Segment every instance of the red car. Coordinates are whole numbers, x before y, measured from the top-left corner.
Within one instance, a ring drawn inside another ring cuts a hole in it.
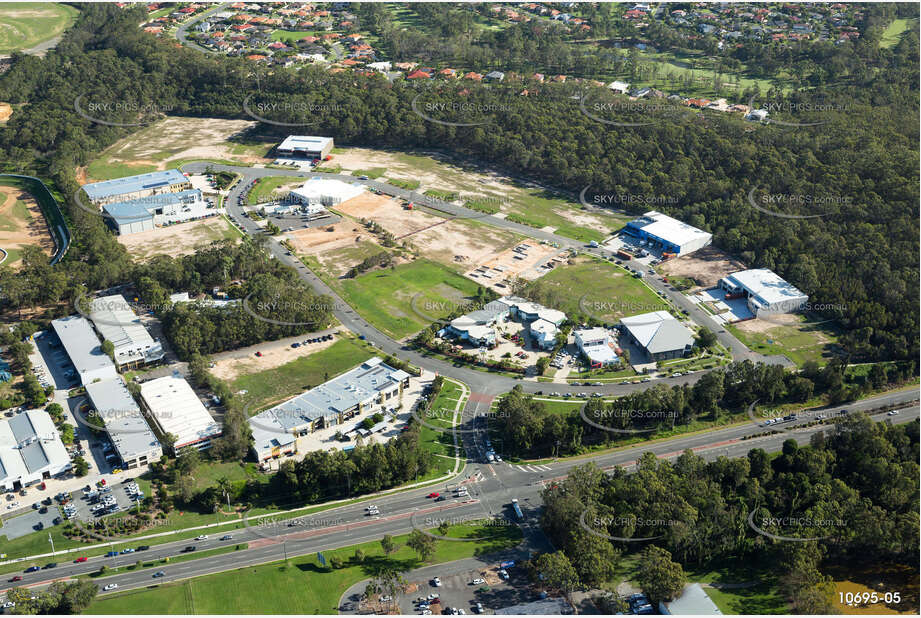
[[[258,351],[254,354],[258,357],[262,357],[264,355],[260,352],[262,351]]]
[[[436,492],[432,492],[426,497],[431,498],[436,498],[440,496],[440,493]]]
[[[80,563],[85,562],[89,559],[86,557],[78,557],[75,561],[75,563]]]
[[[20,581],[23,579],[22,576],[17,576],[19,575],[15,576],[8,581],[12,582],[15,582]]]

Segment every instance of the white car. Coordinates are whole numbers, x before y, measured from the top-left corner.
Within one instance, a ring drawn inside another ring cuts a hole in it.
[[[105,586],[104,586],[103,590],[106,591],[112,590],[117,588],[119,584],[112,583]]]
[[[442,585],[441,581],[439,577],[434,577],[436,578],[433,578],[432,582],[435,587],[439,587]]]
[[[206,540],[209,538],[208,535],[200,535],[194,539],[197,541],[201,541]]]
[[[892,410],[887,413],[890,416],[894,416],[899,414],[900,412],[900,410]]]
[[[2,605],[2,608],[5,609],[14,608],[16,604],[14,603],[16,602],[8,601]]]
[[[383,602],[388,602],[392,601],[392,597],[389,595],[385,595],[380,597],[380,601]]]
[[[475,585],[481,585],[486,583],[485,579],[481,578],[476,578],[472,580],[472,584]]]

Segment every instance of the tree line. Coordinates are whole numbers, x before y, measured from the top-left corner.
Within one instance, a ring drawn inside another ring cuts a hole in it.
[[[782,452],[775,457],[756,447],[746,457],[730,459],[723,456],[709,462],[688,450],[671,462],[646,453],[636,463],[636,473],[629,474],[619,467],[605,474],[592,463],[576,469],[569,477],[545,490],[541,526],[574,568],[579,586],[596,586],[612,579],[624,555],[639,552],[639,582],[654,602],[672,599],[681,592],[685,579],[682,567],[700,567],[735,559],[769,573],[780,573],[779,585],[796,613],[833,613],[833,586],[823,567],[839,564],[899,564],[916,570],[919,538],[918,489],[919,423],[896,425],[876,423],[861,413],[838,420],[832,429],[815,434],[807,446],[798,446],[793,438],[784,442]],[[770,536],[817,540],[787,542]]]
[[[487,125],[460,127],[429,122],[410,111],[419,89],[377,78],[311,69],[265,72],[241,59],[207,56],[137,31],[143,7],[124,10],[112,5],[81,5],[81,16],[56,49],[43,58],[14,56],[11,68],[0,77],[0,96],[19,106],[0,137],[4,167],[53,179],[74,230],[75,243],[59,269],[0,274],[4,289],[28,291],[3,299],[14,309],[74,299],[80,289],[98,289],[130,279],[133,263],[99,218],[75,206],[72,197],[78,187],[74,170],[133,129],[91,122],[74,111],[74,100],[79,96],[138,104],[138,109],[169,109],[171,114],[245,119],[242,102],[249,94],[290,103],[285,109],[315,109],[317,105],[336,111],[319,115],[316,131],[334,135],[343,144],[408,149],[437,149],[504,169],[510,174],[554,180],[555,189],[575,195],[588,185],[596,192],[675,200],[668,213],[715,234],[715,243],[755,267],[771,268],[809,294],[820,315],[840,322],[846,331],[838,341],[849,358],[868,360],[917,357],[918,315],[903,308],[918,305],[917,135],[910,130],[917,113],[917,33],[909,33],[898,46],[863,52],[859,64],[868,70],[850,72],[846,81],[775,95],[785,107],[817,102],[831,107],[818,127],[755,126],[728,114],[686,113],[614,108],[606,120],[652,123],[630,129],[599,123],[581,112],[578,100],[586,94],[605,104],[606,91],[584,83],[544,84],[521,97],[515,84],[495,86],[443,84],[424,94],[440,101],[465,97],[470,104],[501,110],[485,114]],[[793,197],[780,207],[784,214],[816,215],[795,196],[831,199],[818,209],[821,218],[793,219],[772,216],[750,206],[747,198],[753,188],[763,195]],[[140,119],[130,104],[105,120],[128,123]],[[631,215],[647,208],[627,206]]]
[[[503,436],[503,452],[508,457],[534,458],[578,454],[595,447],[608,447],[699,421],[719,423],[757,403],[761,407],[805,403],[820,397],[832,405],[851,400],[875,390],[902,383],[914,375],[918,367],[913,361],[889,366],[877,363],[868,374],[852,375],[841,362],[833,362],[820,369],[814,362],[807,363],[799,373],[785,371],[781,366],[756,363],[746,360],[707,372],[693,385],[658,386],[628,394],[610,402],[594,397],[584,404],[574,402],[573,411],[567,414],[549,412],[543,403],[517,388],[499,400],[496,421]]]

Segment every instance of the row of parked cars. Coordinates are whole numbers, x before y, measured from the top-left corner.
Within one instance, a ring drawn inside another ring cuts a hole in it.
[[[305,345],[327,341],[331,341],[334,337],[333,333],[320,336],[306,339],[301,342],[295,342],[291,344],[291,348],[298,348]]]

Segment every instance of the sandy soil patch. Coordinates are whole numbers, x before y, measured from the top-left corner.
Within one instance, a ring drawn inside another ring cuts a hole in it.
[[[40,208],[34,198],[28,193],[16,187],[0,186],[0,221],[6,229],[0,229],[0,248],[7,250],[19,249],[28,245],[38,245],[50,256],[54,249],[54,241]],[[26,220],[12,212],[17,201],[22,201],[26,205],[30,218]],[[14,261],[5,261],[4,264],[14,264]]]
[[[101,157],[109,162],[133,165],[155,165],[160,171],[172,167],[172,162],[182,159],[206,159],[229,160],[251,163],[266,163],[272,160],[248,154],[233,154],[234,144],[227,140],[233,136],[249,129],[255,125],[255,121],[202,118],[168,117],[114,144],[103,152]]]
[[[714,246],[707,246],[690,255],[680,257],[664,262],[658,269],[667,276],[686,277],[696,280],[699,288],[710,288],[715,286],[720,279],[732,273],[747,268],[742,262],[732,257]],[[691,293],[691,289],[685,293]]]
[[[512,233],[500,229],[474,223],[466,219],[451,220],[418,210],[404,210],[398,201],[384,196],[369,193],[349,200],[337,208],[340,212],[358,218],[372,219],[392,234],[400,241],[408,243],[420,256],[448,265],[475,265],[494,258],[496,254],[512,246],[520,238]]]
[[[532,240],[527,240],[522,244],[526,244],[530,247],[524,252],[514,251],[520,244],[490,256],[464,275],[501,294],[507,294],[509,289],[505,283],[516,278],[534,280],[550,271],[540,267],[555,259],[554,256],[563,252],[548,245],[542,245]],[[553,263],[558,266],[563,261],[557,260]]]
[[[118,236],[118,241],[125,246],[133,256],[141,258],[148,258],[158,254],[179,255],[186,255],[194,253],[197,248],[209,244],[214,241],[223,239],[231,230],[230,224],[223,217],[217,216],[211,218],[164,227],[138,233]]]
[[[384,177],[406,180],[416,180],[420,182],[419,192],[432,188],[437,188],[462,192],[468,192],[462,197],[470,199],[474,193],[484,196],[490,195],[490,189],[502,195],[507,194],[510,189],[511,179],[496,174],[463,169],[455,165],[438,153],[425,153],[425,155],[439,162],[439,166],[432,166],[431,170],[422,169],[418,166],[404,161],[395,153],[361,148],[349,148],[342,153],[333,155],[333,163],[341,166],[346,172],[377,167],[387,168]],[[462,183],[455,180],[463,177]]]
[[[225,381],[232,382],[241,376],[276,368],[302,357],[309,356],[334,344],[338,339],[334,337],[331,341],[320,342],[293,349],[287,339],[282,342],[268,342],[259,346],[259,350],[264,356],[258,357],[248,349],[242,353],[238,351],[226,353],[230,355],[219,359],[215,355],[215,366],[209,370],[215,376]]]
[[[8,103],[4,102],[0,102],[0,122],[6,122],[11,116],[13,111],[12,106]]]
[[[801,319],[799,315],[795,314],[779,314],[771,316],[770,320],[758,319],[746,320],[734,323],[733,326],[744,332],[757,333],[765,333],[775,328],[785,326],[798,327],[801,323]]]

